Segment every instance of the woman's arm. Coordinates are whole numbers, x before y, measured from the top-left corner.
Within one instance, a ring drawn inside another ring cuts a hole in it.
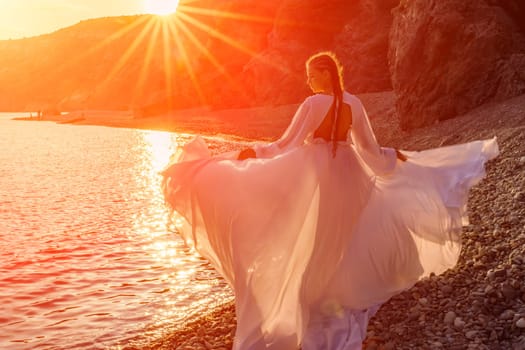
[[[253,150],[255,153],[257,158],[270,158],[282,152],[298,146],[302,145],[309,132],[311,132],[310,120],[309,116],[311,112],[311,102],[309,98],[300,105],[293,118],[290,124],[282,136],[276,141],[269,143],[258,143],[254,145]],[[244,155],[252,154],[249,151],[245,150]]]
[[[405,162],[406,156],[394,148],[382,147],[378,144],[371,126],[365,109],[361,102],[357,97],[348,94],[348,98],[352,107],[353,121],[353,125],[351,131],[351,136],[358,152],[361,157],[372,171],[378,175],[383,175],[391,173],[395,168],[397,158]]]
[[[256,158],[256,152],[251,148],[246,148],[240,152],[237,158],[239,160],[243,160],[251,158]]]
[[[396,154],[397,158],[398,159],[404,162],[405,161],[407,160],[407,157],[397,149],[395,149]]]

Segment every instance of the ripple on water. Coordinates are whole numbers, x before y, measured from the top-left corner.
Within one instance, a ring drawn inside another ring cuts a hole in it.
[[[96,127],[79,127],[46,123],[13,122],[0,118],[0,172],[2,180],[0,184],[0,273],[0,302],[3,311],[0,317],[0,348],[13,350],[24,349],[104,349],[143,334],[156,335],[164,329],[208,308],[232,298],[230,290],[205,261],[187,249],[182,241],[170,228],[167,211],[161,194],[159,173],[179,144],[191,137],[167,133]],[[224,139],[212,142],[214,150],[224,150]]]

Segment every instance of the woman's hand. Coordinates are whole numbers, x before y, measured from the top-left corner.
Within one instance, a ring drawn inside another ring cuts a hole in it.
[[[407,159],[406,155],[405,155],[402,153],[397,149],[395,149],[397,158],[402,161],[405,162]]]
[[[237,158],[239,160],[244,160],[250,158],[256,158],[256,153],[252,148],[249,148],[242,150],[239,154]]]

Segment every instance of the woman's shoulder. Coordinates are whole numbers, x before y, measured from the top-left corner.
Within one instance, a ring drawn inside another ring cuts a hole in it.
[[[308,97],[303,101],[302,105],[305,106],[309,105],[311,107],[331,105],[333,102],[333,96],[326,94],[318,93]],[[357,107],[361,106],[362,104],[361,100],[356,96],[344,90],[343,95],[343,102],[352,106]]]
[[[319,93],[310,96],[305,99],[303,103],[328,103],[326,102],[332,103],[333,101],[333,96],[327,94]],[[343,100],[346,102],[361,103],[360,99],[356,96],[344,90],[343,95]]]
[[[343,96],[343,101],[347,103],[356,103],[360,104],[361,103],[360,99],[356,96],[346,91],[344,91]]]
[[[309,115],[309,118],[312,118],[316,120],[319,116],[323,116],[327,113],[333,102],[333,96],[324,94],[316,94],[308,97],[304,100],[300,108],[300,110]]]
[[[312,104],[321,103],[332,102],[333,100],[333,96],[325,94],[320,93],[309,96],[305,99],[304,103],[314,103]]]

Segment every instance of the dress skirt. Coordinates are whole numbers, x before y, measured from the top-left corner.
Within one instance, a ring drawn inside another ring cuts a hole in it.
[[[211,156],[204,141],[198,137],[182,149],[173,163],[165,169],[163,187],[166,201],[183,222],[180,232],[185,241],[211,262],[214,267],[230,284],[235,294],[237,321],[234,349],[243,350],[254,349],[360,349],[369,319],[383,302],[432,273],[439,274],[456,264],[461,248],[461,227],[467,221],[466,206],[469,189],[484,176],[484,163],[499,153],[495,139],[417,152],[405,152],[410,160],[405,162],[398,161],[393,171],[381,177],[373,173],[351,143],[340,143],[334,158],[331,144],[318,139],[285,151],[271,158],[236,160],[237,152]]]

